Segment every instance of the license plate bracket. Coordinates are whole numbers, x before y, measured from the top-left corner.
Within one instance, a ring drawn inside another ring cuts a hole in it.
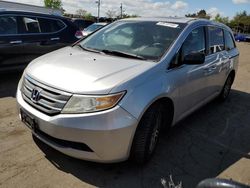
[[[37,128],[37,124],[34,118],[23,110],[21,108],[20,113],[22,122],[32,130],[35,132]]]

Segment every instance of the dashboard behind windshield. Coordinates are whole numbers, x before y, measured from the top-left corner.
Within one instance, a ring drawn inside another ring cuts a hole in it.
[[[119,21],[111,24],[98,31],[92,35],[80,42],[80,45],[84,48],[93,49],[99,51],[116,51],[137,56],[143,57],[144,59],[157,61],[161,58],[175,40],[187,24],[179,23],[160,22],[152,21]]]

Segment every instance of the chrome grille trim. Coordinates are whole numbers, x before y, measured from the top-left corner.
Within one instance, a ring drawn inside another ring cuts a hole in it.
[[[72,95],[73,94],[69,93],[44,85],[39,82],[34,80],[28,76],[25,76],[23,80],[22,87],[21,86],[22,95],[23,99],[29,104],[38,110],[49,115],[55,115],[60,113],[67,102]],[[40,92],[40,97],[38,101],[35,101],[31,99],[32,91],[37,88]]]

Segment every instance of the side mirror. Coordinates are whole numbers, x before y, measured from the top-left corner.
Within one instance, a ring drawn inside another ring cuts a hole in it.
[[[183,64],[193,65],[198,64],[203,64],[205,60],[205,54],[200,52],[194,52],[196,53],[191,53],[185,56],[184,59]]]

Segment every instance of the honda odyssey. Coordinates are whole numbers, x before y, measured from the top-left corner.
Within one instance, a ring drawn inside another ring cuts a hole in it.
[[[154,152],[162,129],[167,129],[172,126],[197,109],[215,98],[225,100],[229,93],[237,71],[239,53],[236,47],[232,32],[228,27],[222,24],[207,20],[184,18],[135,18],[116,21],[83,39],[72,46],[63,48],[40,57],[32,61],[25,70],[18,86],[17,93],[18,106],[21,120],[31,129],[33,135],[48,145],[65,154],[81,159],[106,163],[122,161],[130,158],[139,163],[143,163],[149,160]]]

